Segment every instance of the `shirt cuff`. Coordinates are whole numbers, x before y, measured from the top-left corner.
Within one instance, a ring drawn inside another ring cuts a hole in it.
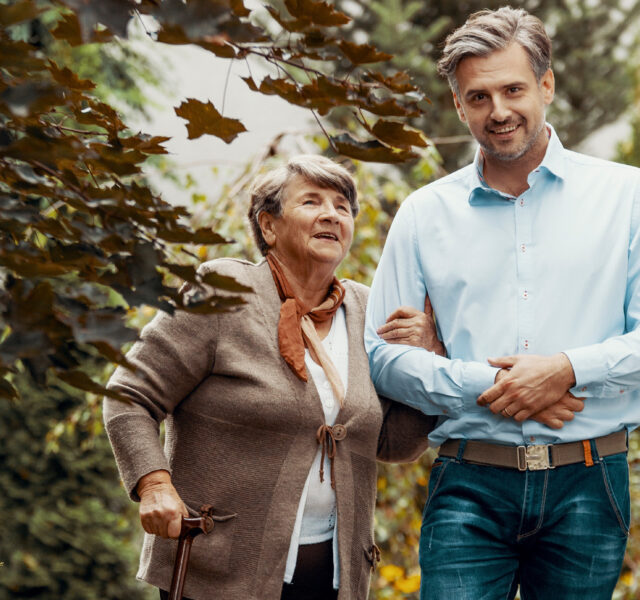
[[[501,369],[489,365],[477,362],[469,362],[464,364],[463,375],[463,402],[465,407],[476,406],[477,398],[494,384],[497,373]]]
[[[607,374],[607,369],[599,345],[593,345],[566,351],[564,351],[572,366],[574,373],[576,382],[574,387],[569,390],[572,394],[579,397],[594,396],[600,396]]]

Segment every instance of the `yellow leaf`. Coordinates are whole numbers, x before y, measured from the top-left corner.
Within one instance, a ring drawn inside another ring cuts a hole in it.
[[[403,593],[413,593],[418,591],[420,587],[420,574],[415,574],[417,575],[412,575],[406,578],[402,578],[397,580],[394,585],[394,589]]]
[[[382,477],[379,477],[377,483],[377,488],[380,492],[385,490],[387,486],[387,482],[386,478]]]
[[[633,571],[627,571],[621,575],[619,582],[628,587],[631,587],[634,583],[634,576],[632,572]]]
[[[404,569],[396,565],[385,565],[379,569],[380,575],[389,582],[395,581],[404,576]]]

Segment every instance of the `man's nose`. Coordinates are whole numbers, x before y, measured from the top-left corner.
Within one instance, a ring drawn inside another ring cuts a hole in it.
[[[506,121],[509,117],[511,113],[510,109],[506,101],[498,96],[492,99],[492,106],[491,117],[494,121],[498,122],[502,122]]]

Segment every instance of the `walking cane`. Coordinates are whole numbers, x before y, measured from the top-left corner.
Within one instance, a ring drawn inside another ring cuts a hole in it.
[[[202,533],[209,534],[214,526],[214,522],[212,518],[213,507],[209,505],[205,505],[201,507],[201,517],[183,517],[182,521],[178,547],[169,595],[169,600],[182,600],[182,596],[186,577],[189,557],[193,540],[196,536]]]

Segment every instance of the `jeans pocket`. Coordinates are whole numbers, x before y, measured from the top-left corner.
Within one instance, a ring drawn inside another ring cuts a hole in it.
[[[432,499],[437,492],[445,472],[447,468],[454,459],[448,458],[438,457],[432,466],[429,479],[427,500],[423,512],[423,516],[424,518],[424,513],[427,509]]]
[[[602,471],[604,485],[613,511],[622,531],[625,536],[629,536],[630,518],[629,470],[626,453],[621,453],[603,458],[600,463]]]

